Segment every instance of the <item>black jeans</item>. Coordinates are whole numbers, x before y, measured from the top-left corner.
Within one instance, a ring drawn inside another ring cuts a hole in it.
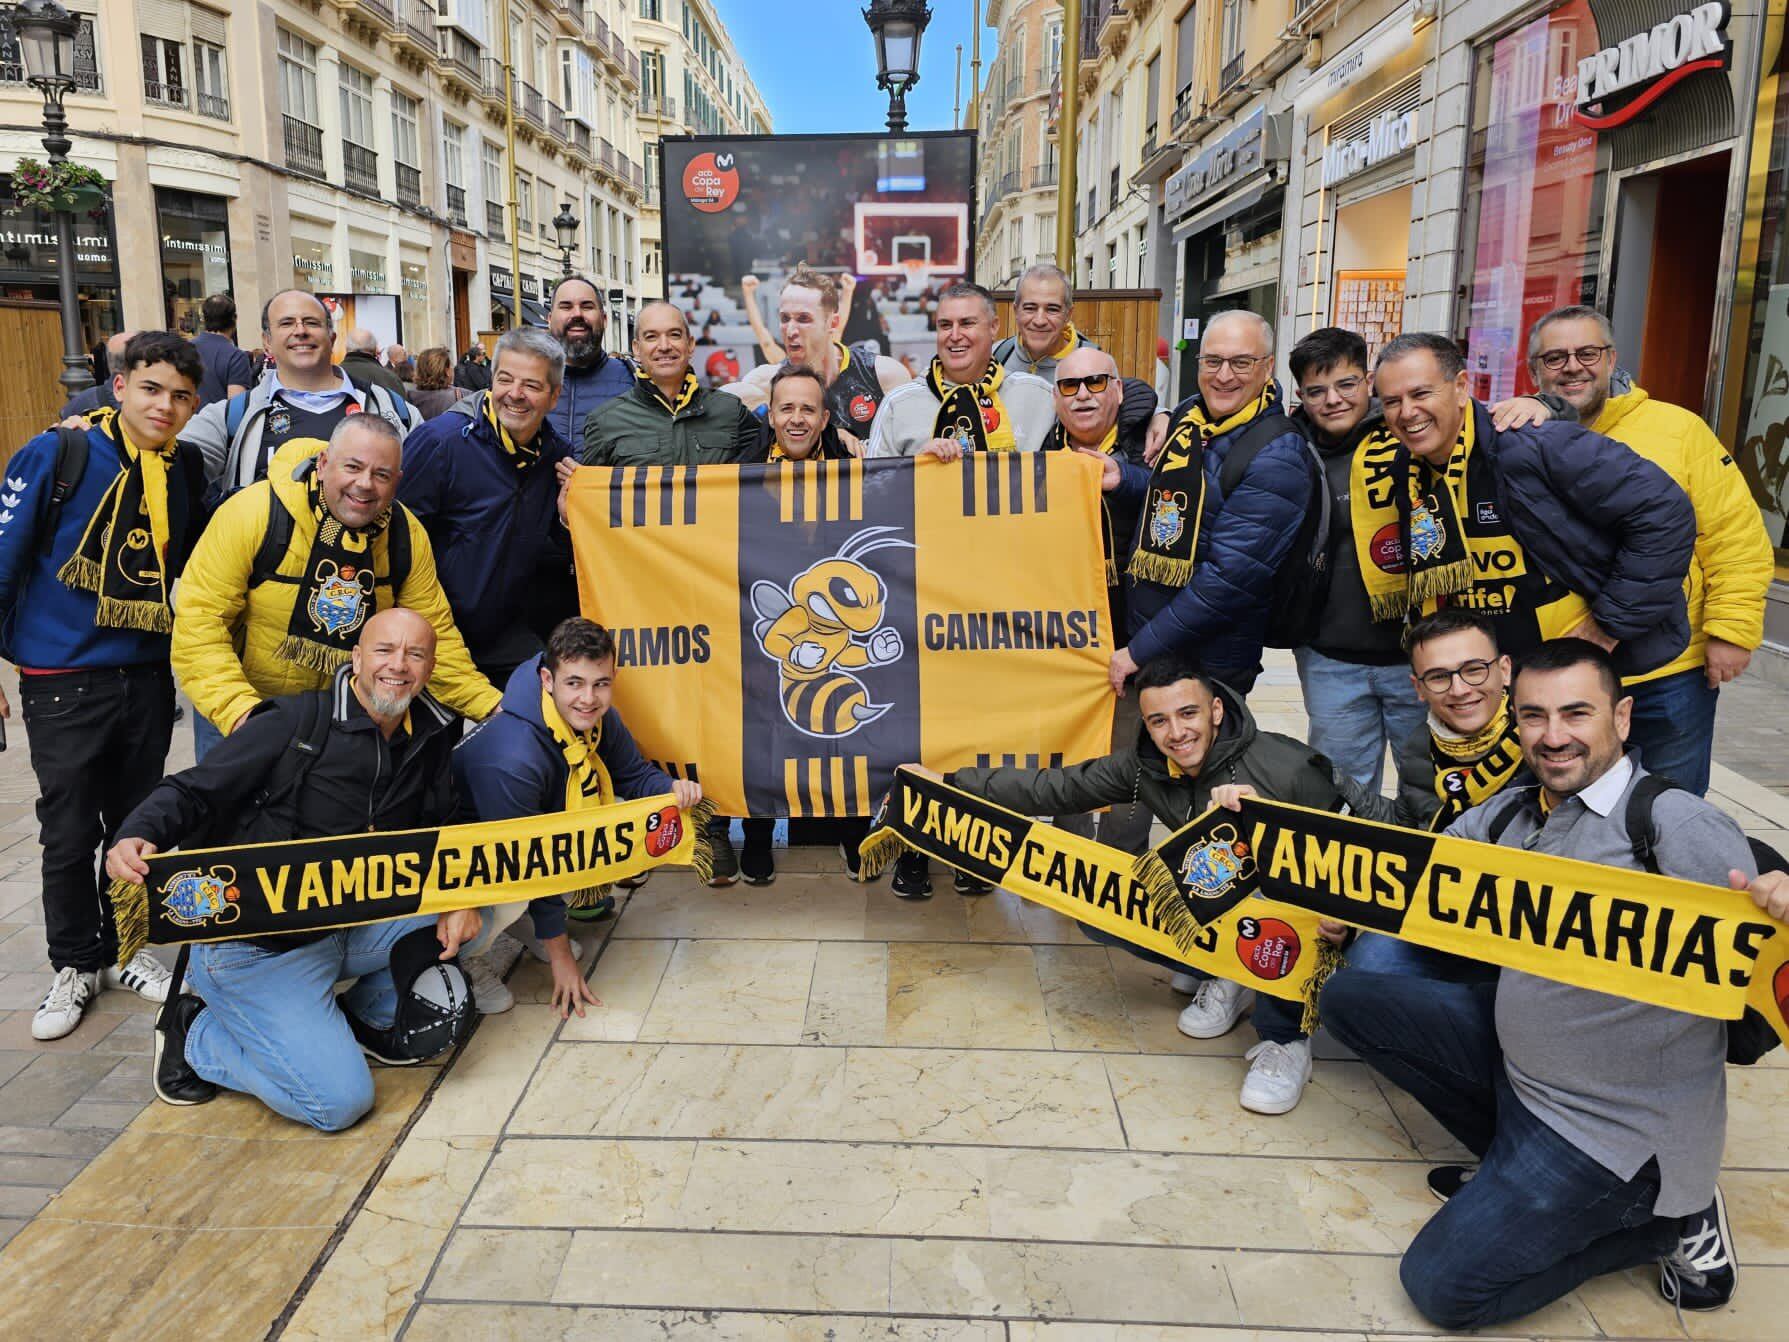
[[[118,942],[104,891],[108,882],[94,861],[116,838],[119,825],[161,779],[169,748],[175,704],[173,679],[166,663],[130,667],[21,675],[21,705],[40,793],[37,806],[42,848],[42,884],[48,954],[53,967],[96,971],[115,962]]]

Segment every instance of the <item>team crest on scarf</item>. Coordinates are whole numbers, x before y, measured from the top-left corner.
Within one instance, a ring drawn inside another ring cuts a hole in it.
[[[1188,502],[1188,498],[1185,492],[1164,489],[1157,492],[1151,511],[1149,522],[1150,537],[1153,544],[1163,548],[1173,545],[1181,536],[1185,530]]]
[[[319,631],[331,637],[354,631],[364,621],[374,586],[374,575],[370,566],[337,565],[334,560],[324,560],[319,564],[316,581],[307,606],[310,618]]]
[[[1198,898],[1209,900],[1222,899],[1241,883],[1254,880],[1256,866],[1248,844],[1242,840],[1233,825],[1223,824],[1213,829],[1209,838],[1193,845],[1187,852],[1181,866],[1181,883],[1188,893]]]
[[[1424,499],[1419,499],[1412,502],[1409,526],[1410,547],[1417,560],[1428,560],[1440,556],[1446,543],[1446,530]]]
[[[780,700],[787,722],[805,735],[828,739],[842,738],[887,713],[893,704],[871,702],[869,689],[852,672],[898,662],[906,651],[898,631],[884,625],[888,596],[887,584],[864,560],[865,555],[882,548],[913,548],[892,526],[866,527],[848,539],[835,555],[813,563],[784,588],[767,580],[754,583],[749,597],[758,618],[752,630],[762,652],[779,664]]]
[[[170,921],[182,927],[200,927],[210,924],[221,926],[235,922],[240,915],[235,868],[225,866],[212,869],[181,871],[169,879],[163,901],[163,906]]]

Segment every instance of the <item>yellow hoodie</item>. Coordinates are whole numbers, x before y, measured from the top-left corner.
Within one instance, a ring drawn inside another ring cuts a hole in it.
[[[1704,666],[1707,641],[1711,636],[1751,651],[1762,641],[1766,595],[1774,574],[1774,554],[1758,508],[1732,456],[1700,417],[1685,408],[1651,399],[1644,389],[1637,387],[1608,401],[1591,429],[1623,443],[1667,473],[1687,493],[1696,514],[1698,533],[1686,586],[1692,637],[1684,652],[1665,666],[1627,682],[1645,682]]]
[[[267,478],[237,492],[221,506],[198,541],[176,592],[171,661],[174,671],[198,711],[227,735],[244,714],[265,699],[326,687],[330,677],[275,655],[286,633],[316,528],[303,481],[292,476],[317,447],[314,440],[296,439],[283,446],[270,463]],[[428,687],[437,699],[465,717],[480,721],[498,708],[502,692],[476,671],[437,577],[428,535],[419,521],[402,504],[395,504],[391,526],[408,526],[412,553],[409,572],[395,598],[389,581],[388,528],[373,541],[376,611],[400,604],[424,616],[437,632],[436,666]],[[296,522],[289,545],[273,576],[252,589],[248,586],[254,559],[267,530],[271,489]]]

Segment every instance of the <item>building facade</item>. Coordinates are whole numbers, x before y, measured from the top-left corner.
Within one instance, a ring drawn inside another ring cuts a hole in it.
[[[209,293],[230,289],[242,314],[241,343],[254,344],[254,314],[270,294],[291,285],[322,294],[343,318],[410,347],[464,347],[511,322],[519,282],[523,321],[542,321],[552,284],[567,264],[551,220],[567,205],[580,224],[569,265],[593,277],[623,314],[638,304],[645,173],[635,114],[642,70],[630,32],[635,0],[435,0],[278,0],[249,7],[170,0],[73,0],[83,24],[77,46],[78,88],[67,100],[75,160],[99,170],[110,184],[104,206],[81,219],[77,263],[84,327],[91,342],[120,327],[196,329],[198,303]],[[55,297],[54,217],[26,213],[0,216],[0,294]],[[40,95],[24,83],[10,29],[0,28],[0,174],[22,157],[40,157]],[[515,151],[508,152],[504,37],[513,78]]]
[[[711,0],[623,0],[635,7],[634,30],[640,45],[642,76],[637,108],[639,131],[646,170],[641,221],[643,273],[640,286],[644,297],[664,297],[660,203],[663,189],[658,143],[663,136],[771,134],[772,119]]]
[[[1062,6],[1052,0],[990,0],[984,19],[996,32],[996,53],[974,112],[979,135],[978,196],[981,211],[976,234],[976,276],[991,287],[1009,287],[1029,264],[1055,260],[1058,177],[1056,118],[1059,109],[1062,41]]]

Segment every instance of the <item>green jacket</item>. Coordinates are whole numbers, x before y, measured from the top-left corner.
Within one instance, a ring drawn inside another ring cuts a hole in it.
[[[1210,790],[1224,784],[1249,784],[1261,797],[1323,810],[1339,810],[1342,799],[1327,758],[1291,737],[1260,730],[1240,696],[1220,685],[1226,715],[1217,740],[1197,776],[1175,775],[1143,727],[1136,747],[1061,769],[966,768],[955,771],[950,781],[971,794],[1027,815],[1060,815],[1086,812],[1107,806],[1139,801],[1170,829],[1177,829],[1210,807]]]
[[[701,389],[677,415],[670,416],[645,383],[638,383],[629,391],[609,400],[585,417],[581,464],[595,466],[724,464],[748,458],[762,437],[759,423],[737,398],[724,391]]]

